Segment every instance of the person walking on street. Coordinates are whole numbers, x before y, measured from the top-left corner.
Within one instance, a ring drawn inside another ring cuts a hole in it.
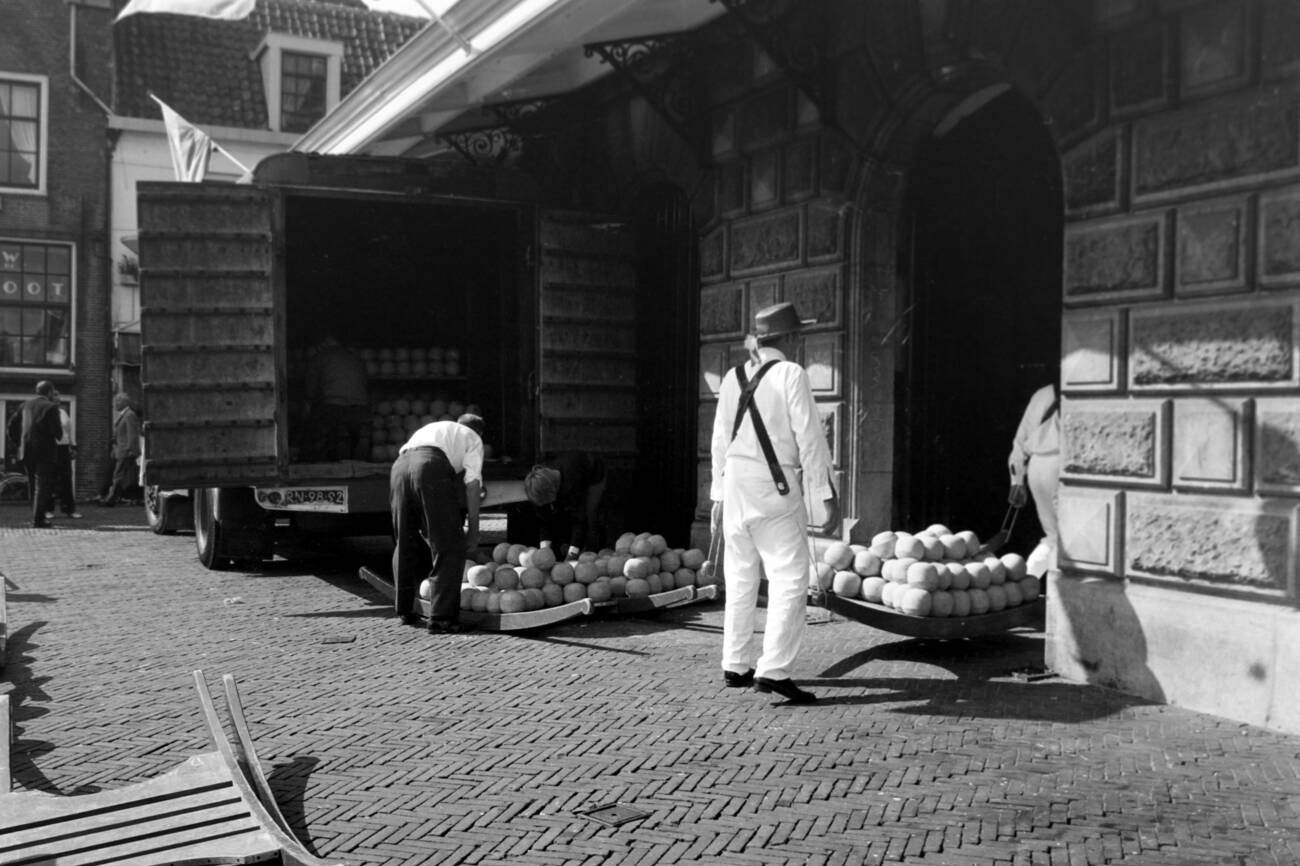
[[[728,372],[721,385],[712,434],[712,528],[724,538],[725,601],[722,664],[725,685],[778,693],[793,703],[812,703],[817,696],[797,686],[791,676],[803,637],[811,562],[807,534],[808,517],[801,485],[806,485],[813,501],[825,504],[824,532],[832,532],[838,522],[838,504],[832,480],[830,453],[805,369],[790,359],[797,351],[802,323],[793,304],[787,302],[768,307],[755,314],[755,333],[745,340],[751,359]],[[760,576],[768,580],[767,618],[761,643],[754,633]]]
[[[32,500],[32,525],[42,529],[51,525],[47,515],[51,510],[58,469],[58,457],[57,444],[62,432],[62,428],[55,388],[51,382],[42,380],[35,387],[36,396],[24,402],[21,408],[22,422],[20,453],[29,475],[33,479]]]
[[[395,546],[392,560],[396,611],[403,624],[415,624],[420,620],[415,611],[419,584],[426,576],[432,580],[428,629],[431,633],[459,633],[460,588],[468,551],[478,546],[479,510],[483,457],[483,418],[467,413],[455,421],[435,421],[416,430],[400,450],[390,472],[390,508]]]
[[[1027,493],[1032,496],[1044,536],[1026,559],[1027,573],[1040,578],[1049,570],[1057,567],[1058,528],[1057,519],[1058,486],[1060,469],[1060,401],[1054,385],[1046,385],[1034,393],[1024,411],[1016,433],[1008,460],[1010,479],[1009,504],[1019,509],[1027,503]]]
[[[113,455],[115,462],[112,479],[107,495],[99,501],[102,506],[115,506],[119,500],[136,498],[133,494],[137,491],[138,459],[140,452],[140,422],[126,394],[120,393],[114,396],[113,405],[115,412],[113,422]]]
[[[66,408],[60,402],[59,411],[61,426],[61,435],[57,443],[57,461],[58,471],[54,498],[58,500],[61,510],[66,517],[74,519],[82,518],[76,507],[72,464],[76,454],[76,447],[74,443],[71,418]],[[52,519],[54,515],[52,511],[46,513],[46,519]],[[56,388],[54,399],[58,402],[59,395]]]

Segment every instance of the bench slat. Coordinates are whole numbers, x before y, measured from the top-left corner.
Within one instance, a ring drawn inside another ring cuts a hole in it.
[[[71,819],[86,820],[99,813],[108,814],[143,806],[148,814],[152,807],[172,798],[198,796],[211,791],[215,799],[239,798],[228,769],[214,752],[194,756],[160,776],[138,783],[95,793],[67,797],[34,792],[13,792],[0,796],[0,832],[14,832]]]
[[[207,796],[181,798],[160,803],[93,815],[81,820],[72,815],[54,824],[47,824],[21,831],[0,833],[0,864],[14,851],[56,853],[65,850],[79,850],[117,841],[151,836],[183,834],[191,828],[226,823],[251,815],[232,788],[228,788],[221,800],[213,801]]]
[[[22,852],[21,859],[10,861],[15,864],[41,864],[45,866],[98,866],[102,864],[127,862],[133,866],[150,866],[154,864],[174,864],[189,860],[206,859],[210,862],[243,863],[269,859],[280,851],[280,847],[260,826],[256,820],[249,817],[236,822],[208,827],[206,832],[190,829],[182,839],[175,836],[127,839],[86,850],[79,847],[69,848],[66,839],[53,853],[30,850]]]

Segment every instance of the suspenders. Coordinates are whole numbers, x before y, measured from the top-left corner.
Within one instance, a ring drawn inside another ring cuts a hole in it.
[[[788,494],[790,488],[776,455],[764,423],[754,401],[753,396],[759,382],[766,372],[777,362],[773,359],[762,365],[756,372],[752,380],[747,380],[743,363],[734,368],[742,389],[733,426],[732,440],[734,440],[747,411],[751,420],[778,492],[782,495]]]

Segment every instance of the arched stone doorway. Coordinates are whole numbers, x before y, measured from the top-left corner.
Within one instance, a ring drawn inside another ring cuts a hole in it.
[[[936,522],[988,536],[997,529],[1007,506],[1007,456],[1025,403],[1036,388],[1057,380],[1060,353],[1062,201],[1059,156],[1040,114],[1026,98],[1003,85],[983,89],[959,102],[940,118],[932,135],[917,143],[901,196],[896,312],[898,317],[895,392],[893,515],[896,527],[916,530]],[[1011,549],[1029,550],[1040,534],[1029,507],[1020,516]]]

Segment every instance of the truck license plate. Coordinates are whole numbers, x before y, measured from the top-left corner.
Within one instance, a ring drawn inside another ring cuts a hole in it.
[[[256,501],[261,507],[270,510],[348,513],[348,502],[347,487],[332,487],[255,488]]]

